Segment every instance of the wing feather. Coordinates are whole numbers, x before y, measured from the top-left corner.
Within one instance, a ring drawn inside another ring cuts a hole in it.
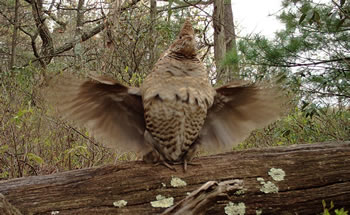
[[[130,88],[110,79],[102,77],[96,77],[92,76],[91,79],[83,81],[70,77],[66,77],[59,79],[56,83],[52,94],[50,100],[53,101],[59,112],[62,115],[67,119],[72,120],[87,128],[91,134],[99,140],[105,145],[123,151],[134,151],[138,152],[147,150],[143,140],[143,136],[145,128],[144,116],[144,112],[141,95],[138,88]]]
[[[223,151],[228,150],[245,139],[254,129],[261,128],[274,121],[280,117],[283,111],[282,105],[285,101],[281,97],[277,88],[273,87],[268,87],[263,85],[251,84],[244,82],[240,84],[236,82],[216,89],[216,94],[213,106],[209,109],[207,118],[200,135],[202,144],[206,149],[208,148],[214,151]]]

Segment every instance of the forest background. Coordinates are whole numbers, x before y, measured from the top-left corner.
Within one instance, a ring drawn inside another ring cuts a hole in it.
[[[282,119],[262,129],[254,131],[236,150],[254,147],[263,147],[337,140],[341,141],[350,140],[350,0],[333,0],[318,2],[314,0],[281,0],[281,9],[273,15],[283,23],[283,28],[274,34],[271,39],[259,34],[240,34],[240,30],[234,22],[232,11],[233,0],[128,0],[121,1],[103,0],[0,0],[0,180],[33,175],[40,175],[95,166],[114,162],[116,156],[119,161],[136,159],[133,154],[120,154],[104,147],[90,136],[87,131],[71,122],[63,121],[47,102],[47,87],[50,80],[65,73],[69,73],[75,76],[85,77],[91,72],[112,77],[127,85],[139,86],[161,54],[175,38],[180,27],[186,17],[192,17],[197,37],[199,54],[207,68],[212,85],[219,86],[232,80],[241,79],[252,81],[272,80],[278,83],[290,100],[286,107],[285,114]]]

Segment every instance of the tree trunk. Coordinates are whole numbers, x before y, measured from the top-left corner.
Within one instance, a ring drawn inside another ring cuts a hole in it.
[[[14,28],[12,37],[11,52],[11,56],[9,64],[9,69],[12,69],[15,64],[16,56],[17,37],[17,33],[19,24],[18,15],[19,17],[19,12],[18,12],[20,5],[19,0],[16,0],[15,3],[15,7],[14,24]]]
[[[51,175],[22,178],[0,182],[0,191],[10,203],[17,208],[24,214],[155,214],[182,214],[177,212],[181,210],[189,214],[197,214],[190,211],[202,211],[201,214],[226,214],[236,214],[231,211],[245,211],[245,214],[255,214],[260,211],[264,214],[318,214],[323,211],[322,203],[323,199],[329,205],[332,200],[336,208],[350,210],[350,142],[344,143],[328,143],[308,144],[239,151],[199,158],[193,162],[198,162],[203,166],[189,166],[188,172],[184,173],[180,165],[175,166],[178,171],[175,172],[161,165],[157,166],[146,164],[142,161],[126,162],[120,164],[87,169],[75,170]]]
[[[79,0],[78,3],[77,9],[76,26],[74,39],[78,41],[80,41],[79,42],[75,44],[73,50],[74,50],[75,62],[75,69],[78,70],[82,69],[83,71],[83,68],[82,68],[84,64],[83,60],[84,52],[84,47],[81,40],[83,29],[83,25],[84,13],[83,9],[84,5],[84,0]]]
[[[229,74],[225,75],[231,80],[235,78],[237,79],[239,78],[239,74],[238,53],[236,40],[237,38],[236,36],[234,23],[232,7],[231,0],[225,0],[224,3],[224,17],[225,30],[226,48],[227,52],[232,52],[232,55],[236,57],[236,61],[232,62],[233,66],[231,71],[228,70]]]
[[[226,53],[225,32],[224,23],[224,4],[223,0],[214,0],[213,22],[214,32],[214,56],[217,70],[221,70],[221,66],[220,63],[224,57]],[[221,71],[217,71],[219,76],[221,75],[219,75]]]
[[[237,53],[236,38],[235,29],[233,19],[231,0],[214,0],[213,22],[214,28],[214,55],[216,64],[217,72],[217,80],[220,84],[228,82],[234,78],[238,78],[239,71],[238,60],[232,63],[232,69],[227,66],[222,66],[222,61],[225,57],[228,52],[232,52],[233,55],[237,57]]]
[[[156,22],[157,10],[157,4],[156,0],[151,0],[150,3],[150,10],[151,24],[150,31],[151,35],[152,35],[154,31],[154,27]],[[152,45],[151,44],[149,52],[150,58],[149,57],[151,63],[152,61],[152,65],[153,65],[156,59],[155,52],[155,37],[154,40],[151,41]]]
[[[37,30],[42,41],[41,48],[41,52],[39,57],[44,57],[39,59],[40,65],[44,68],[43,72],[44,71],[43,75],[46,76],[45,71],[46,65],[48,65],[51,61],[54,56],[53,55],[54,51],[53,40],[51,34],[47,25],[45,21],[44,13],[42,9],[43,7],[43,1],[41,0],[33,0],[31,1],[32,9],[32,14],[36,24]]]

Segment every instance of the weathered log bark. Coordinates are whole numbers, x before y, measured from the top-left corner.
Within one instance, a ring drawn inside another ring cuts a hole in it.
[[[176,166],[177,173],[163,166],[155,166],[138,161],[87,169],[76,170],[51,175],[22,178],[0,182],[0,191],[12,205],[19,209],[24,214],[54,214],[58,210],[60,214],[159,214],[165,211],[165,206],[171,206],[178,203],[182,200],[183,207],[194,202],[199,202],[207,205],[205,214],[222,214],[245,210],[245,214],[255,214],[260,211],[264,214],[319,214],[322,210],[322,200],[328,202],[333,201],[336,208],[350,209],[350,142],[344,143],[326,143],[310,144],[239,151],[218,155],[198,158],[195,162],[200,162],[203,166],[189,166],[188,172],[184,173],[180,165]],[[192,197],[185,199],[188,193],[197,189],[207,182],[215,180],[230,186],[230,180],[238,179],[243,182],[243,189],[233,193],[231,189],[215,191],[220,183],[212,183],[201,188],[200,195],[193,193],[201,198],[207,196],[204,201]],[[156,201],[156,195],[161,195],[166,198],[162,200]],[[217,193],[219,198],[213,198],[213,194]]]
[[[0,214],[3,215],[21,215],[21,212],[7,201],[5,197],[1,194],[0,195]]]
[[[228,198],[228,193],[234,194],[235,192],[239,192],[244,189],[243,185],[243,181],[237,179],[235,180],[230,180],[224,181],[219,183],[215,181],[210,181],[204,184],[203,186],[191,193],[185,198],[179,202],[175,205],[163,212],[162,215],[184,215],[182,214],[191,215],[201,215],[206,213],[206,209],[210,208],[217,202],[223,199]]]

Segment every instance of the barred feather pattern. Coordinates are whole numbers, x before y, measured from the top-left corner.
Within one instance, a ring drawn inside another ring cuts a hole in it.
[[[163,101],[158,98],[155,98],[150,101],[145,110],[146,129],[151,133],[157,144],[156,148],[166,161],[175,162],[181,161],[189,150],[191,146],[199,135],[200,130],[203,126],[207,111],[199,106],[195,105],[191,105],[187,102],[179,100],[169,101]]]
[[[155,141],[153,144],[158,144],[155,146],[165,161],[172,162],[182,161],[198,137],[207,115],[207,111],[213,103],[215,91],[210,84],[205,69],[197,59],[187,59],[185,60],[173,55],[167,55],[156,65],[155,69],[144,81],[142,88],[146,128],[151,134]]]

